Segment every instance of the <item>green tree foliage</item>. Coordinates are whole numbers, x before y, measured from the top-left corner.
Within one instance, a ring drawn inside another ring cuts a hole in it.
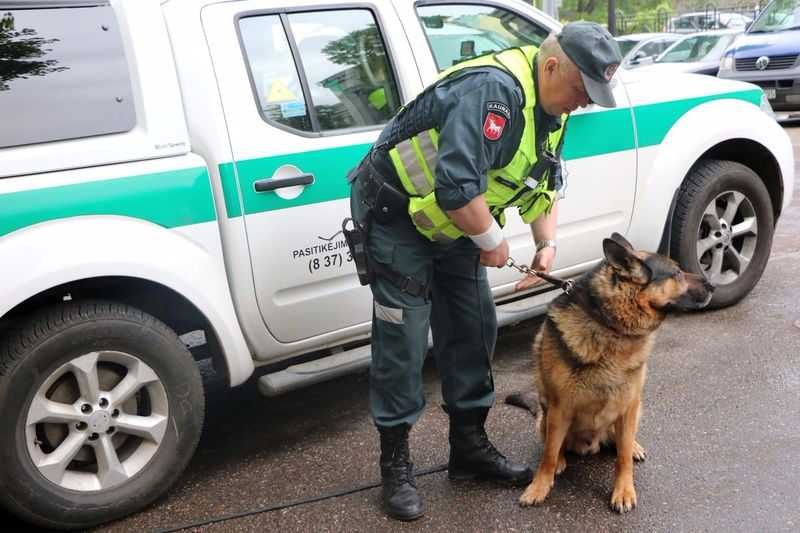
[[[365,28],[351,32],[339,39],[331,41],[321,50],[333,63],[345,65],[357,65],[367,61],[371,63],[383,63],[385,59],[384,48],[375,24],[370,24]]]
[[[618,27],[618,33],[624,33],[660,31],[658,24],[674,12],[674,0],[616,0]],[[608,21],[608,0],[563,0],[559,15],[562,21],[589,20],[604,24]]]
[[[43,76],[55,72],[66,70],[69,67],[57,66],[57,60],[42,59],[49,52],[53,50],[48,46],[58,41],[58,39],[45,39],[37,36],[36,30],[28,28],[16,29],[13,16],[7,12],[0,20],[0,91],[9,90],[9,82],[18,78],[25,79],[31,76]]]

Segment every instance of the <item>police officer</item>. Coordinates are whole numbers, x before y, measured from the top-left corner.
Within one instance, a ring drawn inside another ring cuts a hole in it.
[[[444,407],[449,416],[449,479],[488,479],[523,486],[533,477],[529,467],[511,462],[495,449],[485,433],[484,424],[495,397],[490,362],[496,339],[497,321],[485,268],[505,266],[510,248],[501,231],[505,207],[516,206],[523,220],[531,225],[536,248],[532,269],[549,272],[555,256],[557,192],[561,185],[560,153],[567,114],[590,103],[613,108],[612,77],[622,58],[612,35],[595,23],[575,22],[545,39],[540,48],[524,47],[482,56],[453,66],[391,119],[362,163],[350,174],[352,218],[365,228],[374,302],[369,404],[380,438],[384,510],[393,518],[411,521],[424,513],[414,479],[408,444],[408,433],[425,405],[421,372],[428,345],[429,325],[433,336],[433,353],[442,383]],[[520,281],[515,289],[523,290],[541,281],[531,276]]]

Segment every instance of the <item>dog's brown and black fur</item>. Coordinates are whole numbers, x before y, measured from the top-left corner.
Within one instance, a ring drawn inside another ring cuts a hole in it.
[[[621,236],[616,233],[603,241],[605,260],[579,280],[572,292],[559,296],[550,305],[544,322],[533,343],[535,384],[537,388],[540,406],[537,416],[538,429],[544,443],[543,455],[534,479],[519,499],[522,505],[540,504],[547,496],[554,482],[554,477],[566,468],[565,450],[585,454],[597,452],[603,444],[615,445],[617,452],[616,476],[611,501],[612,508],[620,512],[627,512],[637,504],[633,480],[633,459],[642,460],[646,453],[635,439],[641,408],[641,398],[648,358],[654,341],[654,333],[671,308],[696,309],[704,306],[710,301],[712,288],[702,276],[683,272],[674,261],[660,255],[637,251]]]

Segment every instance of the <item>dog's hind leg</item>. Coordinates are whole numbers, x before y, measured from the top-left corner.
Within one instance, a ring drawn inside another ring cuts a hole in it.
[[[566,451],[566,442],[563,443],[559,454],[558,461],[555,472],[555,475],[560,475],[567,467],[567,462],[565,453]]]
[[[561,407],[557,405],[549,405],[545,414],[545,438],[543,454],[537,471],[533,480],[520,497],[519,501],[521,505],[526,506],[541,503],[548,495],[553,484],[560,457],[562,457],[562,447],[571,421]]]
[[[633,441],[633,460],[639,462],[646,460],[646,449],[636,440]],[[617,440],[614,425],[612,424],[608,429],[607,437],[600,443],[603,445],[608,445],[613,446],[616,450],[617,446]],[[635,435],[638,430],[638,423],[641,413],[641,408],[639,408],[637,413],[636,422],[636,428],[633,435]]]
[[[641,401],[639,401],[636,406],[636,414],[634,426],[633,458],[636,461],[644,461],[646,457],[646,453],[645,449],[641,445],[635,438],[638,432],[638,427],[641,416],[642,410],[641,405]]]
[[[538,433],[540,441],[543,442],[545,441],[546,431],[545,425],[547,409],[546,405],[539,403],[539,409],[536,413],[535,417],[535,421],[536,429]]]
[[[633,457],[634,461],[640,462],[645,460],[646,456],[646,452],[645,450],[638,441],[634,441],[633,446]]]

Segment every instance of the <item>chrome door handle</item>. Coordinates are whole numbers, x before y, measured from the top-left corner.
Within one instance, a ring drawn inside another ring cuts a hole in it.
[[[254,182],[254,188],[256,192],[264,192],[286,187],[301,185],[309,185],[314,183],[315,179],[313,174],[308,173],[298,175],[286,178],[280,178],[276,179],[272,178],[262,179]]]

